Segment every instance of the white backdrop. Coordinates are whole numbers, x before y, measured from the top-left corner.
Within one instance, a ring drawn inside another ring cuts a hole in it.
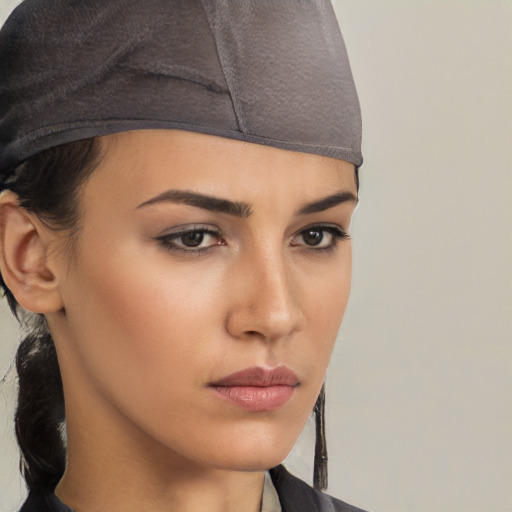
[[[354,221],[354,276],[351,299],[328,376],[328,437],[330,460],[330,493],[374,512],[512,512],[512,32],[512,1],[498,0],[336,0],[335,6],[349,51],[363,109],[365,162],[361,171],[361,203]],[[1,443],[0,472],[0,512],[14,511],[24,489],[17,476],[15,446],[9,441],[12,429],[11,412],[15,381],[11,378],[0,385]],[[5,311],[0,310],[0,376],[7,371],[19,336]],[[310,425],[288,462],[292,470],[308,479],[311,470],[312,430]],[[0,19],[4,19],[16,1],[0,0]]]

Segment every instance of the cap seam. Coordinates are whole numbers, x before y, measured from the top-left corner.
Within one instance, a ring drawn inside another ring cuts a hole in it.
[[[243,121],[243,117],[241,113],[242,110],[234,94],[231,79],[226,72],[225,64],[219,51],[219,44],[217,38],[217,32],[215,29],[215,21],[211,19],[209,10],[205,4],[205,0],[200,0],[201,5],[205,13],[209,29],[212,35],[217,55],[227,88],[228,88],[233,110],[238,126],[242,133],[247,133],[247,128]]]

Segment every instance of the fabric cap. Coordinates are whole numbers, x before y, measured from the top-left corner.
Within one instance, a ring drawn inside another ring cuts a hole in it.
[[[159,128],[190,130],[293,150],[340,158],[358,166],[362,163],[360,108],[343,40],[330,0],[26,0],[11,15],[0,32],[0,171],[5,179],[18,164],[42,150],[72,141],[129,130]]]

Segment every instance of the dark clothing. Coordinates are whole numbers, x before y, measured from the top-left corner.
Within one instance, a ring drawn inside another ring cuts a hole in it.
[[[347,504],[328,495],[315,490],[301,480],[292,475],[282,466],[278,466],[270,470],[273,483],[277,491],[283,512],[365,512],[360,509]],[[65,505],[51,492],[42,494],[31,492],[20,512],[73,512],[70,508]]]
[[[277,491],[283,512],[364,512],[363,510],[343,502],[324,493],[314,489],[304,482],[291,474],[281,465],[270,470],[273,483]]]

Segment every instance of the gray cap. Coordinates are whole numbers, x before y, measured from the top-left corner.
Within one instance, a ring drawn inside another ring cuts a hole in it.
[[[343,40],[329,0],[25,0],[12,14],[0,32],[0,172],[4,178],[25,159],[45,149],[72,141],[129,130],[157,128],[189,130],[346,160],[358,166],[362,163],[360,108]]]

